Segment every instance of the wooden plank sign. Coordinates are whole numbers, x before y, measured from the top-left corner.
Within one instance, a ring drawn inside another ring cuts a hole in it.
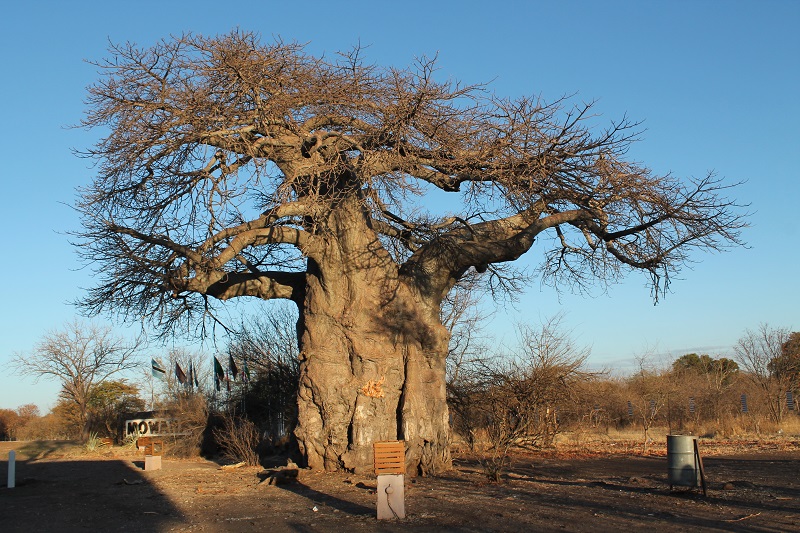
[[[405,448],[404,441],[382,441],[373,443],[374,459],[374,467],[376,475],[389,474],[405,474]]]
[[[151,437],[139,437],[137,440],[137,447],[141,450],[143,449],[146,455],[161,455],[164,447],[164,443],[163,439],[159,438]]]

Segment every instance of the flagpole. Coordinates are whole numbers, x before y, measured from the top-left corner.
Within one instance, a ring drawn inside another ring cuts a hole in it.
[[[248,371],[246,357],[243,357],[243,382],[244,384],[243,389],[242,404],[242,408],[243,414],[246,414],[246,400],[248,389],[249,382],[249,378],[246,373],[244,373]]]
[[[226,410],[230,416],[231,414],[231,385],[230,372],[225,373],[226,389]]]
[[[166,370],[161,363],[154,358],[151,358],[151,362],[152,374],[154,378],[157,377],[162,380],[166,380]],[[154,381],[151,381],[151,410],[155,410],[154,393]]]

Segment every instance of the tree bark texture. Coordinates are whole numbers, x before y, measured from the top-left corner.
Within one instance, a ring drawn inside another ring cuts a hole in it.
[[[305,300],[301,308],[300,331],[301,375],[299,389],[299,420],[295,434],[309,466],[317,469],[368,472],[372,467],[372,442],[388,440],[405,440],[407,473],[425,475],[443,471],[450,466],[449,443],[449,425],[444,376],[449,334],[440,321],[438,302],[427,302],[411,282],[398,274],[396,265],[379,245],[376,236],[356,213],[339,210],[328,223],[338,236],[328,239],[322,262],[309,264]]]

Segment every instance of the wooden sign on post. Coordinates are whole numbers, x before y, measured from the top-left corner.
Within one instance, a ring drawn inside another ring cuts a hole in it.
[[[404,441],[383,441],[373,443],[374,455],[374,467],[376,475],[387,474],[405,474],[405,463],[404,454],[405,450]]]
[[[164,445],[163,439],[155,437],[140,437],[137,441],[137,447],[145,452],[145,471],[162,469],[161,456],[163,451]]]
[[[377,519],[405,518],[404,494],[405,448],[404,441],[373,442],[374,462],[374,467],[378,480],[377,493],[378,497],[377,508]]]
[[[137,441],[137,447],[147,455],[161,455],[164,447],[164,442],[162,438],[148,437],[140,437]]]

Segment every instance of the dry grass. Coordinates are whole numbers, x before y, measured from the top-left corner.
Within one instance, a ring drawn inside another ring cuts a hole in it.
[[[792,415],[786,419],[780,427],[762,426],[760,432],[746,431],[746,427],[739,427],[736,431],[724,434],[715,433],[713,437],[702,437],[713,433],[701,433],[705,428],[698,428],[702,431],[684,431],[683,434],[692,434],[701,436],[699,442],[703,455],[716,455],[751,452],[757,450],[774,450],[785,451],[800,450],[800,417]],[[536,450],[537,454],[550,455],[587,456],[610,455],[644,455],[643,431],[636,427],[619,430],[611,428],[607,430],[598,429],[566,431],[558,435],[554,448]],[[15,450],[18,460],[61,459],[95,457],[137,457],[138,451],[134,448],[122,446],[100,447],[93,451],[87,451],[86,447],[75,441],[26,441],[0,442],[0,458],[6,459],[10,450]],[[666,437],[669,433],[667,427],[656,427],[649,432],[652,440],[648,445],[647,455],[658,456],[666,455]],[[452,450],[456,455],[471,454],[465,445],[455,445]]]
[[[713,455],[743,453],[764,450],[775,450],[788,451],[800,449],[800,417],[791,415],[779,426],[773,425],[764,422],[758,423],[757,432],[748,419],[740,417],[735,420],[730,420],[723,424],[727,429],[723,432],[710,424],[696,427],[688,426],[681,431],[673,431],[674,434],[697,435],[703,455]],[[552,448],[537,448],[533,450],[539,455],[597,457],[595,456],[632,455],[665,456],[667,435],[671,434],[667,427],[653,427],[648,431],[649,440],[645,446],[643,429],[633,426],[624,429],[578,428],[559,433]],[[474,450],[470,450],[466,443],[455,440],[452,453],[461,456],[486,455],[489,451],[480,437]]]
[[[667,427],[655,427],[649,431],[650,441],[645,452],[643,432],[640,428],[630,428],[621,430],[611,429],[607,431],[589,431],[583,430],[563,432],[556,441],[556,450],[560,452],[609,455],[648,455],[659,456],[666,455],[666,437],[670,433]],[[740,430],[726,435],[710,431],[681,431],[674,434],[698,435],[701,448],[705,455],[725,454],[757,450],[793,450],[800,449],[800,417],[792,417],[784,422],[780,427],[770,428],[769,432],[763,430],[759,432]]]

